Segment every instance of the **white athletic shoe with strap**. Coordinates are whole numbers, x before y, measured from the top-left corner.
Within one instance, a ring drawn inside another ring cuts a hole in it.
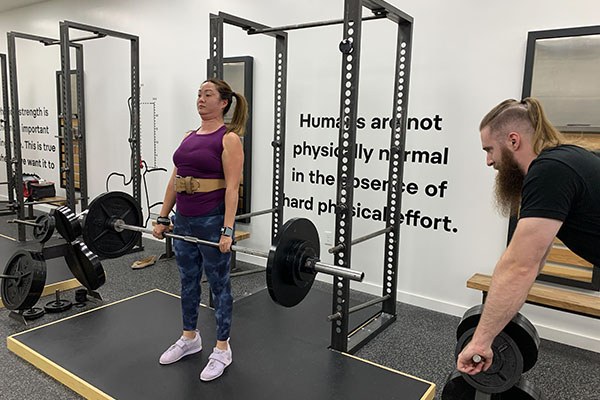
[[[213,351],[209,357],[208,363],[201,373],[199,378],[203,381],[211,381],[221,376],[226,368],[232,363],[232,352],[228,342],[228,350],[221,350],[215,347]]]
[[[202,343],[200,335],[196,330],[196,335],[194,339],[188,339],[183,336],[179,339],[164,352],[159,359],[159,363],[164,365],[171,364],[179,360],[185,356],[193,354],[198,352],[202,350]]]

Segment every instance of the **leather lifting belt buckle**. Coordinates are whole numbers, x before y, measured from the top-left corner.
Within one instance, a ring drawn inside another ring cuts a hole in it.
[[[221,189],[226,188],[225,179],[196,178],[189,176],[185,177],[177,176],[175,178],[175,191],[179,193],[184,192],[187,194],[199,193],[204,192],[209,192]]]

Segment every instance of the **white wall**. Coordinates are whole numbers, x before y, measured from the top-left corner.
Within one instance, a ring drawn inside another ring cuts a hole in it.
[[[475,272],[491,272],[505,245],[507,221],[496,214],[492,204],[493,171],[486,167],[477,129],[481,117],[500,100],[520,97],[527,31],[595,25],[600,8],[596,1],[507,1],[502,2],[390,0],[392,4],[414,17],[409,116],[421,119],[438,117],[440,130],[409,130],[406,148],[439,151],[449,148],[449,165],[406,164],[404,182],[416,182],[420,192],[403,197],[403,212],[412,209],[432,217],[448,217],[456,233],[403,225],[397,292],[401,301],[456,315],[480,301],[480,294],[465,287],[465,281]],[[159,166],[171,168],[170,157],[184,132],[200,124],[195,109],[196,88],[205,76],[208,54],[209,14],[223,11],[272,26],[342,18],[343,1],[214,1],[55,0],[0,14],[0,51],[6,51],[6,32],[11,30],[56,37],[60,20],[70,20],[140,35],[142,102],[156,102],[158,151],[154,154],[150,105],[142,105],[142,154],[151,165],[155,155]],[[333,158],[293,157],[294,144],[337,145],[337,130],[300,128],[300,115],[337,116],[339,105],[341,26],[289,32],[287,120],[286,195],[321,202],[335,197],[335,188],[290,181],[290,170],[335,174],[337,161]],[[127,141],[128,132],[129,60],[128,42],[115,39],[102,39],[84,43],[90,196],[101,194],[107,174],[115,170],[129,175]],[[270,208],[270,190],[273,90],[273,40],[268,37],[249,37],[235,27],[225,27],[225,56],[253,55],[255,62],[254,91],[253,210]],[[367,122],[367,127],[359,130],[356,140],[375,152],[388,147],[389,131],[368,128],[371,119],[390,115],[396,31],[389,21],[371,21],[363,24],[359,113]],[[56,135],[56,117],[54,73],[59,67],[58,50],[18,41],[20,107],[47,107],[49,115],[44,121]],[[536,324],[542,336],[600,352],[599,321],[525,305],[523,312]],[[381,293],[382,238],[357,245],[353,250],[353,267],[367,272],[365,282],[351,287],[368,292]],[[248,228],[253,237],[242,244],[265,249],[269,241],[269,217],[257,217]],[[334,229],[334,214],[288,208],[285,217],[304,216],[313,220],[321,233]],[[356,176],[386,179],[387,165],[374,157],[367,163],[357,159]],[[382,208],[386,201],[384,193],[356,189],[354,202],[370,208]],[[150,202],[161,201],[168,174],[158,173],[148,175]],[[357,218],[353,228],[354,237],[382,228],[384,223]],[[424,186],[448,182],[443,198],[424,195]],[[59,176],[46,169],[36,170],[54,181]],[[118,180],[112,180],[110,190],[122,189]],[[25,155],[32,158],[52,155],[30,152]],[[22,118],[22,123],[36,123],[32,118]],[[241,254],[240,259],[258,261]]]

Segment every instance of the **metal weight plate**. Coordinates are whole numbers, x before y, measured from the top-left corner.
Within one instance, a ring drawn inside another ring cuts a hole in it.
[[[65,259],[70,270],[74,277],[85,287],[90,290],[95,290],[102,286],[106,280],[104,269],[98,257],[93,253],[90,250],[87,245],[79,240],[75,240],[69,250],[65,255]]]
[[[299,287],[311,286],[314,281],[317,272],[309,265],[311,264],[307,262],[309,258],[313,259],[318,258],[315,251],[314,243],[310,242],[297,240],[291,246],[285,257],[285,264],[289,270],[290,268],[292,273],[291,276],[294,284]]]
[[[71,242],[78,238],[82,232],[82,228],[78,218],[72,210],[65,206],[61,206],[50,211],[50,215],[55,219],[55,223],[56,229],[63,238],[68,241]]]
[[[58,299],[60,300],[56,300],[48,302],[44,307],[45,312],[52,313],[57,313],[66,311],[70,309],[73,305],[71,301],[63,299]]]
[[[266,275],[267,285],[271,298],[277,303],[286,307],[293,307],[302,301],[310,290],[314,281],[315,274],[303,269],[299,270],[307,256],[319,258],[320,246],[318,232],[315,226],[310,220],[303,218],[292,218],[285,223],[275,239],[268,256]]]
[[[128,253],[140,239],[141,233],[135,231],[125,230],[118,232],[113,229],[113,223],[115,219],[120,219],[129,225],[142,226],[143,222],[141,209],[134,198],[128,194],[123,192],[107,192],[95,198],[90,204],[84,220],[83,229],[83,240],[90,250],[101,258],[116,258]]]
[[[542,392],[534,385],[530,382],[523,378],[519,382],[506,392],[501,394],[498,398],[502,400],[546,400]]]
[[[441,398],[443,400],[473,400],[475,397],[476,389],[467,383],[460,372],[458,370],[454,370],[447,379],[442,391]]]
[[[540,339],[537,331],[531,322],[519,312],[506,326],[503,331],[507,333],[515,342],[519,348],[522,355],[524,363],[523,372],[529,371],[536,363],[538,359]]]
[[[505,332],[501,332],[496,337],[492,344],[493,358],[492,364],[487,371],[483,371],[475,375],[462,374],[465,381],[478,390],[485,393],[501,393],[505,392],[516,384],[521,378],[523,371],[523,359],[519,347],[511,337]],[[463,333],[461,337],[458,341],[455,350],[455,357],[457,358],[459,354],[472,338],[475,328],[471,328]]]
[[[463,335],[465,331],[476,327],[480,319],[481,315],[483,311],[483,304],[479,304],[472,307],[465,312],[458,326],[457,325],[456,338],[457,340]]]
[[[515,317],[511,320],[503,330],[517,343],[523,357],[524,366],[523,372],[529,371],[536,363],[538,358],[540,339],[536,329],[530,321],[518,312]],[[456,335],[457,340],[468,330],[476,327],[479,322],[484,305],[480,304],[473,307],[466,311],[458,326]]]
[[[18,250],[8,261],[4,270],[4,275],[14,276],[18,277],[17,279],[11,278],[1,278],[0,294],[5,307],[10,310],[25,310],[29,309],[35,305],[39,299],[43,291],[46,279],[46,264],[41,253],[24,250]]]
[[[34,307],[23,311],[22,315],[25,320],[32,320],[37,319],[43,316],[45,313],[44,309],[38,307]]]
[[[43,214],[35,219],[36,225],[33,230],[33,236],[35,240],[41,243],[47,242],[52,236],[54,232],[55,228],[55,218],[47,214]]]
[[[441,400],[474,400],[476,397],[476,389],[467,383],[460,372],[455,369],[449,376],[442,391]],[[539,389],[523,378],[517,384],[509,389],[505,392],[491,395],[491,400],[545,400],[545,398]]]

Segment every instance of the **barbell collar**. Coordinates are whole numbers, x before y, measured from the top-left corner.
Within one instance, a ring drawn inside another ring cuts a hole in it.
[[[125,224],[125,222],[121,219],[115,219],[109,222],[109,223],[112,228],[113,229],[117,232],[123,232],[124,230],[135,231],[145,233],[152,234],[152,230],[146,228],[133,225]],[[164,235],[166,236],[166,232]]]

